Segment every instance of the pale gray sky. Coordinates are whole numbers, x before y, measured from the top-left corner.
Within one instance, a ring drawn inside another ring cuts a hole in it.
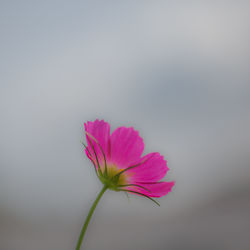
[[[126,217],[132,215],[144,216],[149,213],[158,218],[172,217],[194,208],[225,193],[240,189],[250,181],[250,138],[249,134],[250,120],[250,90],[249,79],[250,38],[249,1],[193,1],[189,3],[169,1],[106,1],[0,1],[0,113],[1,117],[0,132],[0,212],[27,218],[59,216],[59,220],[75,221],[85,213],[101,186],[89,162],[81,149],[80,141],[83,136],[82,126],[84,122],[98,118],[110,122],[113,130],[118,126],[134,126],[145,139],[146,152],[158,151],[165,155],[168,160],[170,171],[167,179],[176,181],[176,187],[170,195],[159,200],[162,205],[160,209],[138,197],[128,202],[125,195],[110,192],[104,197],[102,215]]]

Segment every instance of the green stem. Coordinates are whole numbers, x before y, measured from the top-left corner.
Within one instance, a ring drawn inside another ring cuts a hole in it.
[[[104,186],[98,195],[92,206],[90,210],[83,226],[79,237],[78,240],[76,248],[76,250],[80,250],[81,245],[87,228],[90,220],[95,209],[99,201],[104,193],[107,189],[108,188],[105,184]]]

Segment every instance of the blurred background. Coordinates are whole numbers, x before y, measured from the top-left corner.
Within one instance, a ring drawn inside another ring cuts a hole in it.
[[[99,204],[87,232],[83,249],[155,250],[250,250],[250,244],[250,70],[250,1],[55,1],[21,1],[1,0],[0,5],[0,162],[0,250],[67,250],[74,249],[82,225],[90,207],[101,187],[91,164],[84,153],[80,142],[83,138],[83,123],[89,120],[104,119],[110,123],[112,130],[119,126],[132,126],[139,131],[146,145],[145,154],[157,150],[166,157],[170,169],[165,180],[176,180],[176,185],[168,196],[158,199],[162,207],[156,206],[148,200],[130,194],[128,199],[124,193],[107,192]]]

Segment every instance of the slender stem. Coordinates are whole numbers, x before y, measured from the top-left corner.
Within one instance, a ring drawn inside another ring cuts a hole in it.
[[[80,250],[81,245],[87,228],[90,220],[95,209],[98,203],[105,191],[106,191],[108,187],[105,184],[104,186],[98,195],[92,206],[90,210],[83,226],[79,237],[78,240],[76,247],[76,250]]]

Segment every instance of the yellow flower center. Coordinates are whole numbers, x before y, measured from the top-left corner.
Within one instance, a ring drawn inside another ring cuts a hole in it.
[[[117,175],[125,169],[123,169],[117,168],[117,166],[113,164],[109,164],[107,167],[107,173],[106,175],[104,174],[100,176],[99,177],[103,184],[108,186],[110,189],[115,190],[117,191],[121,185],[126,185],[127,183],[127,175],[125,172],[119,175]],[[102,171],[104,173],[105,168],[103,166]]]

